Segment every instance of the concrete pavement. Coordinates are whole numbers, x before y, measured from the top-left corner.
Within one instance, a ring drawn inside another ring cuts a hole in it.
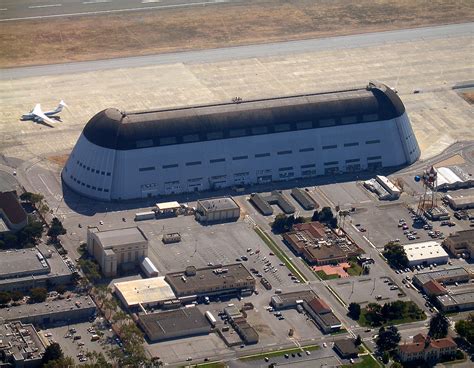
[[[49,19],[53,18],[105,14],[119,14],[136,11],[164,10],[165,9],[198,6],[215,5],[220,3],[239,2],[239,0],[133,0],[84,0],[80,1],[68,0],[44,0],[39,2],[34,0],[3,0],[0,6],[0,22],[9,22],[25,20],[42,19]]]

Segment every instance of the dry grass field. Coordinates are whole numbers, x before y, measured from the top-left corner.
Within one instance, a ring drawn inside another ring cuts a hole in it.
[[[460,95],[469,103],[472,104],[474,104],[474,92],[472,91],[468,92],[465,92]]]
[[[340,0],[270,0],[260,1],[256,0],[237,4],[223,4],[200,7],[134,12],[117,15],[105,15],[10,22],[2,23],[0,30],[0,67],[8,67],[57,63],[169,52],[186,50],[211,48],[340,35],[472,21],[474,17],[474,2],[467,0],[360,0],[356,1]]]

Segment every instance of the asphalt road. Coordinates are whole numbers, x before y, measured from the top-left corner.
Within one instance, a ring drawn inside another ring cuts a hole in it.
[[[463,23],[459,24],[440,26],[372,33],[316,39],[273,43],[192,51],[102,60],[17,68],[3,69],[0,74],[0,80],[7,80],[30,77],[76,73],[123,68],[131,68],[178,63],[208,63],[232,60],[305,53],[318,51],[378,46],[400,42],[429,39],[448,39],[455,36],[474,36],[474,23]]]
[[[101,14],[123,13],[133,11],[154,10],[195,6],[200,6],[213,5],[218,3],[237,2],[241,0],[78,0],[3,0],[0,5],[0,22],[51,18]]]

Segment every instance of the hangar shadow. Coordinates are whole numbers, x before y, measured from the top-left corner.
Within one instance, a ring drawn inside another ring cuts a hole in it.
[[[180,203],[194,202],[198,200],[212,197],[233,196],[248,195],[252,193],[266,193],[275,190],[285,190],[297,187],[307,187],[367,180],[375,177],[375,175],[389,175],[407,167],[405,166],[385,168],[374,171],[365,171],[354,173],[346,173],[315,177],[303,179],[298,179],[245,186],[237,189],[233,188],[226,188],[187,193],[163,195],[131,200],[112,201],[108,202],[90,198],[77,193],[62,182],[63,199],[65,204],[73,211],[84,216],[93,216],[96,214],[119,211],[123,211],[135,209],[143,211],[144,208],[151,208],[157,203],[161,202],[176,201]]]

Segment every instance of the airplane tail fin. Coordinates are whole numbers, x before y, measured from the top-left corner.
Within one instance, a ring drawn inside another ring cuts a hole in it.
[[[62,100],[61,100],[58,105],[58,106],[55,111],[57,113],[61,112],[64,106],[65,107],[67,108],[69,106]]]

